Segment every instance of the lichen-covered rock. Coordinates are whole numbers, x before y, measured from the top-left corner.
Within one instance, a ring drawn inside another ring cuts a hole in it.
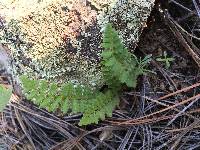
[[[50,80],[55,80],[58,82],[64,82],[71,81],[98,87],[103,84],[102,76],[99,62],[100,60],[102,33],[106,23],[111,22],[118,31],[124,43],[129,49],[133,50],[139,39],[139,37],[154,4],[154,0],[81,0],[36,0],[30,1],[31,5],[28,0],[16,0],[11,4],[8,0],[4,5],[0,3],[0,14],[1,18],[0,27],[2,29],[0,33],[2,43],[8,47],[11,51],[14,68],[16,74],[26,74],[35,78],[44,78]],[[7,8],[3,6],[7,4]]]

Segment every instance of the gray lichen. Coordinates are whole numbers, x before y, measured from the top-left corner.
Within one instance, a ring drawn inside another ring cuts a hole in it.
[[[14,69],[17,74],[26,74],[35,78],[45,78],[49,80],[55,80],[58,82],[65,82],[67,81],[76,82],[94,87],[100,87],[103,83],[102,76],[99,63],[100,59],[102,35],[102,30],[107,22],[112,22],[114,26],[118,31],[125,45],[133,50],[139,39],[139,36],[145,24],[154,4],[154,0],[104,0],[100,1],[94,0],[65,0],[59,1],[51,0],[53,1],[46,6],[42,7],[16,19],[15,18],[7,19],[5,18],[9,16],[4,16],[5,22],[1,32],[2,35],[1,42],[11,50],[13,58]]]

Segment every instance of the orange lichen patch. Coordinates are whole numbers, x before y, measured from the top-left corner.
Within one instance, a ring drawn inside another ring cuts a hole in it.
[[[36,0],[1,0],[0,3],[0,15],[5,17],[6,20],[9,21],[12,19],[19,19],[24,16],[26,16],[32,12],[33,12],[46,7],[50,4],[58,2],[63,0],[40,0],[42,1]]]
[[[96,21],[97,17],[97,13],[89,7],[87,7],[81,3],[77,3],[76,5],[72,7],[72,8],[68,14],[69,18],[68,19],[69,24],[64,31],[64,38],[76,39],[77,37],[81,35],[81,32],[84,32],[87,27],[91,25]],[[81,9],[77,9],[77,7],[79,8]]]
[[[69,9],[65,6],[63,6],[63,3],[55,5],[56,4],[52,4],[38,12],[34,12],[26,16],[21,19],[19,25],[21,29],[21,33],[22,32],[26,35],[25,38],[26,42],[31,44],[32,46],[31,51],[33,51],[26,54],[28,58],[35,59],[42,59],[51,55],[58,46],[63,44],[63,38],[69,38],[71,41],[76,41],[77,36],[79,36],[88,26],[92,24],[95,19],[96,15],[94,11],[83,5],[83,3],[75,2],[74,0],[74,5],[72,5],[71,9]],[[73,42],[73,46],[76,47],[77,45]],[[76,9],[78,6],[79,10]],[[65,9],[63,8],[66,7]]]

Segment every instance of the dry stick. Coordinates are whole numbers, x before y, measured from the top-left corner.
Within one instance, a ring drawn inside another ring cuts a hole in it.
[[[171,129],[167,130],[165,131],[169,133],[177,132],[181,132],[187,129],[187,127],[182,127],[184,128],[173,129],[169,130]],[[198,125],[194,127],[195,129],[200,128],[200,125]]]
[[[16,109],[21,109],[20,110],[25,112],[27,113],[37,117],[44,120],[48,120],[52,121],[51,124],[52,122],[52,126],[53,124],[55,128],[56,127],[58,130],[62,131],[62,133],[66,136],[70,138],[73,138],[73,136],[69,133],[62,127],[59,126],[60,122],[56,120],[54,120],[50,118],[44,117],[46,116],[42,116],[38,114],[37,114],[30,109],[28,108],[23,108],[21,105],[21,108],[19,107],[20,105],[19,103],[19,106],[14,105],[14,104],[11,103],[10,105],[14,107]],[[77,146],[78,148],[82,148],[83,147],[79,142]],[[67,122],[66,123],[67,125]]]
[[[167,130],[165,131],[171,133],[175,132],[179,132],[184,130],[188,127],[184,127],[184,128],[173,129],[169,130],[171,129]],[[200,108],[197,108],[197,109],[189,111],[185,114],[188,114],[196,113],[200,112]],[[196,126],[193,128],[200,128],[200,125]],[[197,119],[197,121],[198,121],[198,120]]]
[[[168,126],[174,122],[178,117],[185,113],[186,110],[190,108],[188,107],[190,107],[196,102],[200,99],[198,98],[194,101],[193,101],[187,106],[182,110],[177,113],[179,114],[176,114],[176,115],[172,120],[168,122],[167,126]],[[195,119],[198,120],[200,121],[199,119]]]
[[[42,110],[40,110],[42,113],[42,114],[47,113],[48,113],[48,116],[49,114],[52,118],[43,116],[38,113],[35,112],[35,111],[24,105],[19,103],[15,103],[16,102],[8,104],[10,105],[17,108],[22,111],[29,114],[39,118],[43,120],[48,121],[48,120],[52,122],[57,124],[61,124],[62,122],[62,124],[67,126],[76,128],[82,131],[84,131],[84,130],[75,126],[74,126],[67,122],[62,120],[59,118],[55,116],[54,115]],[[39,110],[36,106],[35,109],[36,107],[38,111]],[[55,118],[57,120],[54,120]],[[70,134],[69,137],[71,136]],[[53,117],[54,119],[52,119]]]
[[[106,127],[101,127],[93,130],[91,131],[87,131],[79,136],[74,138],[71,140],[66,140],[59,143],[50,149],[50,150],[54,150],[59,148],[59,146],[65,145],[63,147],[67,146],[67,143],[68,145],[71,141],[72,144],[70,146],[71,149],[71,146],[74,146],[72,142],[72,140],[75,142],[79,142],[81,139],[87,135],[88,135],[95,132],[99,132],[105,130],[105,129],[118,130],[118,131],[124,129],[119,127],[113,126],[104,126]]]
[[[177,147],[181,140],[184,136],[186,134],[196,126],[200,123],[200,120],[199,122],[198,120],[194,122],[187,127],[186,126],[186,130],[185,130],[182,132],[181,132],[179,137],[172,146],[171,149],[171,150],[178,149],[175,147]]]
[[[33,149],[36,150],[36,149],[35,145],[28,132],[25,125],[22,120],[19,112],[16,107],[15,109],[14,107],[14,109],[16,116],[17,119],[23,131],[30,142],[30,144],[31,144]]]
[[[179,30],[179,31],[185,35],[187,35],[187,36],[195,39],[199,41],[200,41],[200,38],[192,34],[187,31],[182,27],[178,24],[178,20],[176,23],[173,19],[174,26],[175,24],[176,26]]]
[[[161,100],[165,99],[174,95],[178,94],[182,92],[185,92],[196,87],[200,86],[200,83],[196,83],[192,85],[187,87],[180,90],[178,90],[175,92],[171,93],[159,98],[158,101]]]
[[[200,55],[200,51],[198,47],[192,42],[191,38],[195,39],[199,41],[200,41],[200,38],[199,38],[192,34],[187,32],[184,28],[183,28],[175,21],[171,18],[173,22],[177,29],[179,29],[180,32],[184,35],[185,35],[185,38],[188,43],[189,43],[188,46],[190,43],[191,49],[193,49],[195,53],[199,56]]]
[[[79,144],[80,139],[81,141],[81,136],[79,136],[74,139],[75,140],[70,140],[61,147],[60,150],[67,150],[65,149],[70,150],[71,150],[75,147],[78,142]],[[84,147],[80,150],[86,150]],[[55,148],[55,150],[56,150],[56,149]]]
[[[68,140],[63,141],[59,143],[48,150],[58,150],[56,149],[62,150],[63,148],[63,147],[67,146],[67,149],[70,150],[76,146],[76,145],[79,141],[79,138],[81,137],[75,137],[75,138]]]
[[[185,128],[180,128],[176,129],[166,130],[166,132],[179,132],[184,130],[188,127],[183,127]],[[197,108],[197,109],[186,112],[189,114],[195,113],[199,113],[200,112],[200,108]],[[196,126],[193,128],[200,128],[200,125]]]
[[[177,38],[178,40],[187,51],[191,56],[196,63],[197,63],[198,67],[200,67],[200,59],[199,57],[187,43],[187,42],[184,38],[183,36],[178,29],[174,20],[170,17],[168,13],[166,13],[166,19],[170,28],[174,34]]]
[[[134,121],[130,123],[125,123],[127,122],[123,123],[119,123],[118,125],[132,125],[130,126],[134,125],[147,124],[154,123],[165,120],[170,119],[174,117],[174,115],[169,115],[167,116],[155,117],[150,119],[138,120],[140,121],[136,120],[134,123]]]
[[[12,124],[14,127],[15,133],[17,133],[17,129],[18,129],[17,125],[13,116],[14,116],[14,114],[12,110],[12,108],[9,104],[10,113],[9,111],[11,119],[12,123]]]
[[[168,77],[170,76],[158,65],[156,61],[152,60],[151,63],[152,64],[156,67],[157,67],[160,72],[163,76],[169,83],[169,85],[171,85],[170,82],[172,83],[173,87],[177,90],[176,84],[174,82],[171,78],[172,77]]]
[[[174,0],[170,0],[169,3],[173,2],[174,3],[178,5],[180,7],[190,12],[194,12],[193,11],[179,3]]]
[[[200,9],[196,1],[197,0],[193,0],[193,3],[197,12],[197,14],[200,18]]]
[[[184,16],[180,18],[175,19],[177,20],[177,23],[180,23],[184,21],[194,15],[196,14],[192,12],[189,13]],[[196,37],[196,36],[195,35],[195,37]]]
[[[199,57],[200,54],[200,49],[192,42],[192,38],[193,38],[195,37],[190,37],[187,33],[183,33],[185,34],[185,37],[187,41],[190,45],[191,47],[195,52],[196,53],[197,53]],[[199,39],[199,41],[200,41],[200,40]]]
[[[182,89],[175,92],[169,94],[158,99],[159,100],[154,100],[147,97],[144,97],[148,100],[150,100],[163,106],[167,106],[168,109],[170,106],[162,103],[163,102],[160,102],[158,101],[169,97],[175,95],[184,91],[184,92],[189,90],[198,86],[200,86],[200,83],[195,83],[197,84],[193,84],[193,85]],[[145,118],[146,118],[155,114],[156,113],[156,114],[160,112],[160,111],[154,113],[135,119],[132,120],[139,120]],[[192,117],[194,119],[198,119],[194,117],[186,113],[183,113],[190,116],[188,117]],[[175,110],[179,112],[181,111],[177,109],[173,109]],[[191,98],[193,98],[192,96]]]
[[[177,107],[178,106],[182,105],[189,102],[193,100],[193,99],[200,98],[200,94],[198,94],[192,97],[182,101],[182,102],[176,104],[168,107],[156,112],[150,114],[136,119],[131,119],[127,121],[123,122],[112,122],[119,125],[124,125],[131,124],[131,122],[138,121],[142,119],[144,119],[152,116],[166,111]]]
[[[184,114],[182,115],[185,115],[195,120],[199,120],[199,118],[197,118],[191,115],[186,112],[183,112],[183,109],[182,111],[178,110],[180,109],[174,108],[175,111],[178,112],[179,116],[181,112],[182,113]],[[171,106],[164,103],[157,100],[154,100],[148,97],[143,97],[146,99],[158,104],[162,106],[169,107]],[[192,103],[195,102],[194,100]]]
[[[7,126],[9,125],[7,125],[5,117],[3,113],[0,114],[1,116],[2,125],[1,128],[2,126],[2,131],[7,135],[8,134],[7,131]],[[5,126],[4,124],[5,122]]]
[[[129,126],[132,125],[130,126],[134,125],[138,125],[147,124],[154,123],[165,120],[170,119],[174,117],[174,115],[167,115],[169,116],[154,117],[150,119],[146,118],[148,119],[142,119],[144,120],[139,119],[141,120],[134,119],[130,120],[133,122],[129,123],[128,121],[123,122],[109,121],[108,122],[113,124],[116,125],[120,126],[123,125]]]

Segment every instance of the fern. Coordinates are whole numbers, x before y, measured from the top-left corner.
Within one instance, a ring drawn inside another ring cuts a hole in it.
[[[105,50],[103,51],[101,55],[103,59],[102,62],[102,71],[104,75],[106,82],[110,88],[120,88],[122,83],[126,84],[129,87],[136,87],[137,81],[137,77],[140,75],[144,74],[145,72],[144,68],[149,61],[150,61],[149,57],[147,57],[143,60],[142,61],[138,61],[137,57],[133,54],[128,51],[127,48],[124,48],[122,43],[118,35],[117,31],[113,28],[111,24],[108,24],[104,32],[103,42],[102,45]]]
[[[10,89],[8,89],[4,87],[1,85],[0,86],[0,112],[3,111],[3,110],[8,103],[10,99],[12,92],[12,90]]]
[[[26,76],[21,76],[20,78],[22,82],[25,95],[25,97],[33,102],[34,104],[39,105],[40,108],[44,108],[51,112],[54,112],[59,109],[61,110],[63,114],[65,114],[69,112],[76,113],[80,112],[84,114],[79,124],[80,125],[85,125],[93,123],[98,123],[99,119],[104,120],[106,116],[112,117],[112,112],[119,102],[119,99],[115,98],[114,97],[112,93],[113,92],[108,91],[104,93],[97,91],[91,91],[91,89],[87,87],[84,87],[80,85],[75,85],[71,83],[68,83],[60,85],[55,83],[49,83],[48,81],[44,80],[36,80],[30,79]]]
[[[144,60],[138,60],[136,56],[131,53],[125,48],[124,48],[116,30],[112,28],[111,24],[108,24],[104,32],[103,41],[102,45],[105,50],[101,53],[102,59],[102,72],[105,80],[108,87],[104,92],[97,91],[93,91],[89,88],[84,86],[79,85],[75,85],[71,83],[60,84],[52,82],[51,83],[45,80],[36,80],[30,79],[26,76],[21,76],[21,80],[26,98],[32,101],[41,108],[44,108],[51,112],[55,112],[59,110],[64,114],[69,112],[76,113],[80,112],[84,114],[80,121],[78,125],[87,125],[93,123],[98,123],[99,120],[104,120],[106,116],[110,117],[112,116],[112,112],[119,103],[119,92],[123,83],[130,87],[135,87],[138,76],[145,73],[146,71],[144,68],[150,59],[148,55]]]

